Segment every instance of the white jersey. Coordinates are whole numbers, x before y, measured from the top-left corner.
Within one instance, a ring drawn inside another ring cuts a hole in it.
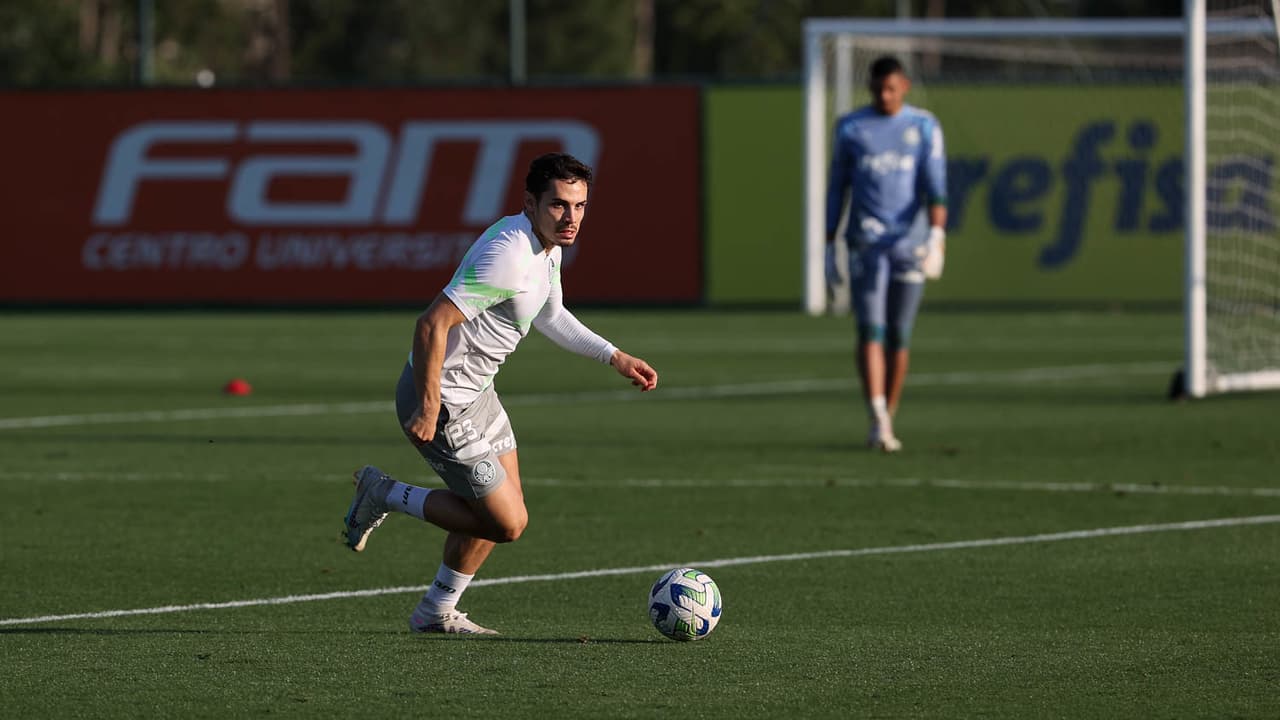
[[[458,406],[470,405],[481,392],[492,384],[500,366],[533,326],[560,346],[607,364],[617,348],[591,331],[564,308],[560,278],[562,255],[559,245],[546,252],[523,213],[502,218],[487,229],[469,249],[444,292],[467,319],[449,331],[441,378],[442,401]]]

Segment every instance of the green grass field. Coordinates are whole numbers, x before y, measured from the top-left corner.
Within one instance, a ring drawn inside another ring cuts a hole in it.
[[[0,314],[0,706],[5,717],[479,717],[1280,718],[1280,395],[1250,394],[1172,405],[1163,395],[1180,353],[1180,321],[1175,315],[925,313],[917,326],[913,374],[897,426],[906,451],[882,457],[861,448],[866,426],[853,379],[850,322],[788,313],[582,312],[585,322],[659,368],[661,387],[641,396],[611,371],[531,336],[497,377],[516,431],[531,522],[522,540],[496,550],[461,607],[504,634],[494,639],[423,637],[408,633],[406,619],[438,563],[442,531],[402,516],[391,517],[358,556],[339,540],[353,468],[371,462],[408,481],[439,485],[397,430],[390,395],[408,349],[413,311],[377,313],[14,313]],[[670,643],[648,626],[645,593],[661,567],[698,565],[719,581],[726,608],[718,629],[702,643]],[[254,384],[249,397],[223,397],[220,386],[234,376]]]

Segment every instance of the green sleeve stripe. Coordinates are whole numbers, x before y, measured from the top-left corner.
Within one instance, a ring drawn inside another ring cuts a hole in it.
[[[467,267],[460,278],[456,278],[451,285],[461,299],[477,312],[482,311],[498,303],[513,297],[517,291],[510,289],[498,287],[480,282],[474,267]]]

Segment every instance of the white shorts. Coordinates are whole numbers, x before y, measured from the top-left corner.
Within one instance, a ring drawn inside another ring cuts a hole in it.
[[[419,452],[433,469],[455,493],[468,498],[481,498],[492,492],[505,481],[505,472],[497,456],[516,450],[514,433],[507,414],[491,385],[468,406],[458,406],[442,403],[435,434],[431,442],[417,447]],[[420,402],[413,379],[411,366],[406,365],[396,388],[396,409],[401,425],[406,422]]]

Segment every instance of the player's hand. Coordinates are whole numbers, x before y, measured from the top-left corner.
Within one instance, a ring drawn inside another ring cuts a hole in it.
[[[828,289],[833,289],[842,286],[844,282],[843,274],[840,270],[837,258],[836,247],[836,242],[827,242],[825,250],[825,278]]]
[[[429,417],[422,412],[421,408],[415,408],[409,419],[403,425],[403,430],[410,441],[417,446],[427,444],[433,439],[438,418],[438,411],[431,413]]]
[[[927,242],[927,253],[921,266],[926,278],[933,280],[941,279],[943,272],[945,257],[945,229],[939,226],[932,226]]]
[[[658,374],[649,364],[642,359],[630,355],[618,349],[611,359],[610,364],[617,370],[619,374],[631,380],[632,384],[637,387],[643,392],[655,389],[658,382]]]

